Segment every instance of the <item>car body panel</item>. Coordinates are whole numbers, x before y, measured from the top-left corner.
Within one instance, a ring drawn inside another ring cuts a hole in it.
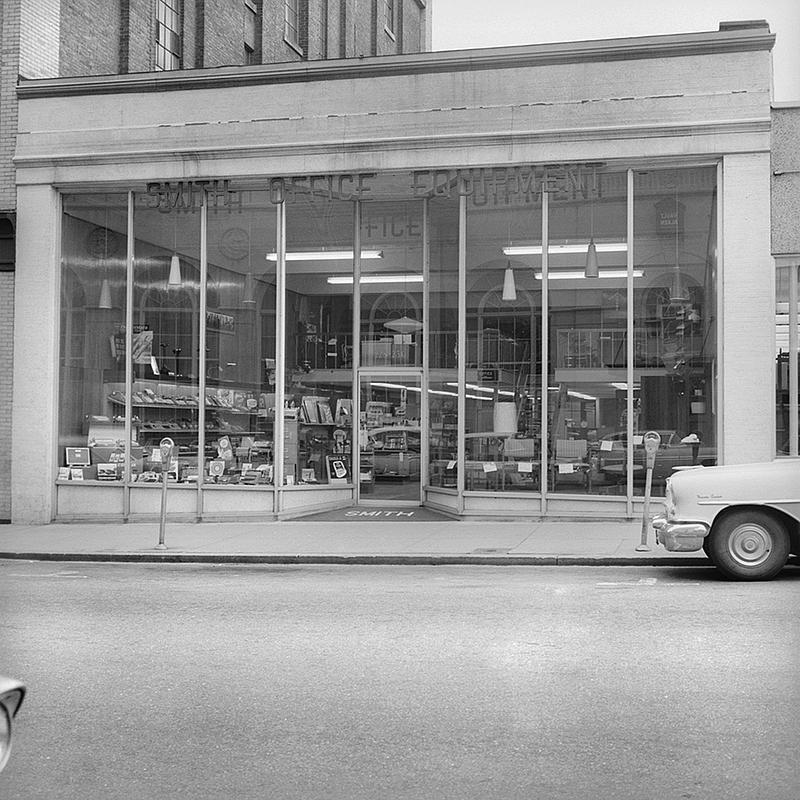
[[[677,472],[668,479],[665,500],[665,513],[656,517],[653,522],[659,544],[671,551],[689,551],[702,549],[705,537],[711,532],[715,520],[723,510],[739,507],[774,509],[800,526],[800,458],[786,458],[770,462],[712,467],[700,467]]]
[[[369,431],[370,445],[373,451],[373,465],[375,478],[418,478],[420,474],[420,440],[421,433],[419,427],[403,426],[377,428]]]
[[[661,442],[657,451],[652,477],[653,483],[664,483],[676,470],[696,465],[713,466],[716,462],[716,448],[700,443],[696,444],[684,443],[681,436],[674,430],[660,430]],[[610,480],[625,481],[627,473],[626,435],[622,432],[604,437],[600,441],[598,456],[598,468],[600,473]],[[636,444],[634,448],[634,481],[643,483],[646,477],[645,466],[645,453],[643,444]],[[611,441],[611,450],[603,449],[603,441]]]

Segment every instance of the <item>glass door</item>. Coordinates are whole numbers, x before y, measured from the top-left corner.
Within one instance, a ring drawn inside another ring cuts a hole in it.
[[[422,387],[420,370],[376,372],[361,370],[359,380],[359,431],[358,502],[367,504],[380,503],[419,505],[421,501],[421,481],[423,455],[422,440]]]

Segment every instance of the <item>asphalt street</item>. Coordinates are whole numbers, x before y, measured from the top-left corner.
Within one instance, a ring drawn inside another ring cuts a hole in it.
[[[11,761],[0,779],[0,795],[6,800],[225,798],[296,800],[399,798],[454,800],[704,798],[719,800],[795,800],[800,794],[796,750],[800,734],[799,628],[800,574],[791,569],[771,583],[740,584],[721,581],[713,569],[694,567],[497,567],[237,566],[0,561],[0,671],[28,682]]]

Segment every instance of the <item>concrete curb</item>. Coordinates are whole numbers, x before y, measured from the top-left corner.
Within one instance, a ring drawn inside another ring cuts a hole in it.
[[[294,565],[298,564],[353,565],[397,565],[420,566],[460,565],[505,566],[712,566],[706,557],[626,557],[606,556],[588,557],[584,556],[460,555],[329,555],[317,554],[291,555],[203,554],[182,552],[48,553],[0,552],[0,560],[125,563],[169,563]]]

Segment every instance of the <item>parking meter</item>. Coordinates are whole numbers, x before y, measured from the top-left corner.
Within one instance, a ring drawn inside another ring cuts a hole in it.
[[[649,431],[644,434],[643,442],[646,458],[646,467],[648,471],[654,469],[656,454],[661,443],[661,438],[659,433],[655,431]]]
[[[652,483],[652,476],[657,452],[661,442],[661,437],[659,433],[655,431],[647,431],[643,437],[643,444],[645,451],[646,480],[645,487],[643,513],[641,535],[641,542],[636,548],[637,551],[648,551],[649,547],[647,541],[650,522],[649,515],[649,505]]]
[[[167,505],[167,496],[168,474],[172,459],[172,455],[174,448],[174,443],[171,438],[165,437],[160,442],[159,446],[161,462],[162,491],[159,533],[159,541],[156,549],[166,549],[165,541],[165,532]]]

